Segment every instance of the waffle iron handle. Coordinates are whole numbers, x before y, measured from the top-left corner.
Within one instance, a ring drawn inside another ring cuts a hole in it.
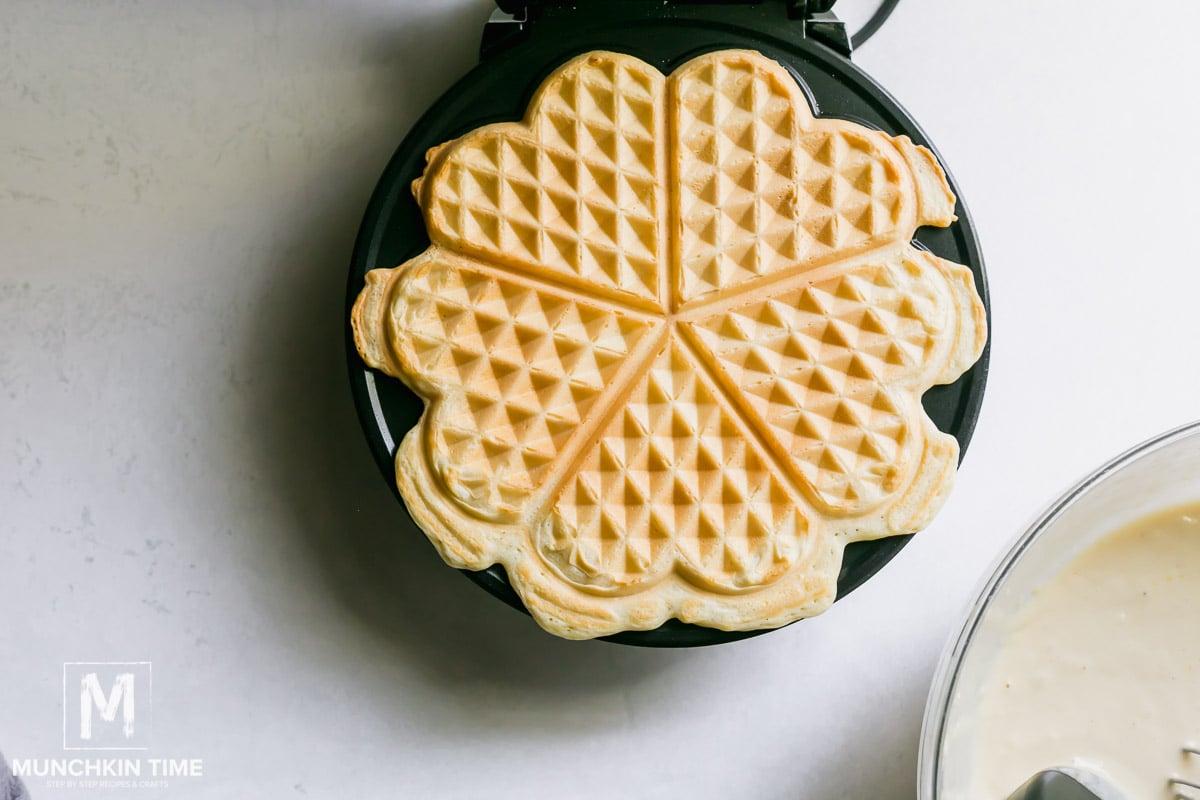
[[[599,12],[609,21],[615,16],[628,15],[640,18],[655,16],[667,18],[680,15],[700,15],[719,18],[734,15],[741,21],[751,23],[750,12],[761,18],[774,7],[783,19],[793,21],[798,36],[819,42],[842,56],[849,57],[852,47],[851,38],[844,24],[831,12],[836,0],[683,0],[495,0],[496,8],[484,29],[481,45],[481,60],[485,61],[529,36],[542,20],[550,16],[561,18],[564,14],[579,15],[579,24],[585,25]],[[772,20],[770,26],[777,35],[779,23]],[[736,6],[752,6],[757,8],[740,9]]]

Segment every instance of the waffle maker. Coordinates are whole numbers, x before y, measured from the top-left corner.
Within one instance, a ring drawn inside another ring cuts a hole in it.
[[[399,442],[421,415],[424,404],[400,382],[366,368],[354,348],[348,314],[369,269],[398,266],[430,245],[424,223],[409,186],[424,170],[426,150],[491,122],[520,120],[536,88],[550,72],[573,56],[596,49],[630,53],[668,74],[685,61],[709,51],[740,48],[757,50],[785,65],[804,89],[816,115],[849,119],[892,135],[905,134],[917,143],[935,149],[913,119],[889,94],[849,60],[851,49],[871,35],[897,2],[886,0],[864,28],[852,37],[831,11],[832,0],[499,0],[498,7],[482,32],[481,63],[450,88],[417,122],[390,161],[370,201],[353,253],[345,317],[351,385],[358,413],[376,462],[394,492],[394,454]],[[964,454],[979,414],[988,369],[990,346],[975,366],[954,384],[933,388],[922,397],[925,410],[940,429],[955,436]],[[991,318],[982,255],[958,185],[947,176],[957,198],[957,222],[947,228],[920,228],[914,244],[942,257],[969,266]],[[725,632],[670,620],[656,630],[618,634],[607,639],[622,644],[663,647],[700,646],[740,640],[766,631]],[[911,536],[848,544],[838,582],[839,599],[862,584],[898,553]],[[523,612],[524,608],[499,564],[483,571],[463,573],[492,594]]]

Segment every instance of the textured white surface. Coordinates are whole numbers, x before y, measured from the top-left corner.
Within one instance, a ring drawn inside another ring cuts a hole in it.
[[[1085,470],[1137,440],[1198,415],[1195,342],[1200,340],[1200,277],[1190,240],[1200,206],[1195,32],[1200,10],[1176,0],[1131,20],[1126,3],[977,3],[907,0],[858,58],[925,126],[965,190],[988,258],[994,307],[993,373],[978,432],[945,513],[882,573],[823,617],[745,643],[697,652],[660,652],[556,641],[452,572],[411,529],[369,458],[348,396],[342,346],[343,289],[350,247],[368,195],[391,152],[419,112],[472,63],[486,1],[390,2],[99,3],[5,0],[0,18],[0,599],[6,639],[0,666],[0,746],[17,758],[61,756],[61,662],[153,660],[156,755],[205,759],[205,776],[134,796],[515,797],[636,797],[911,798],[922,704],[939,650],[983,570],[1039,506]],[[53,791],[31,780],[35,798],[87,796],[88,790]]]

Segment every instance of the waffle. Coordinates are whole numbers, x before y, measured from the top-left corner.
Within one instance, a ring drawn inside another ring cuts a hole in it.
[[[357,348],[368,365],[405,382],[428,406],[395,455],[398,486],[411,514],[451,566],[476,570],[500,563],[535,620],[558,636],[582,638],[657,627],[669,618],[727,630],[769,628],[821,612],[832,603],[846,543],[914,532],[928,525],[952,486],[959,447],[926,417],[919,398],[931,386],[955,381],[980,355],[986,338],[983,307],[968,269],[915,248],[910,241],[918,225],[950,225],[955,201],[933,154],[909,141],[842,120],[814,119],[801,87],[780,65],[753,51],[722,51],[695,58],[668,76],[630,56],[595,51],[570,61],[548,76],[522,122],[487,125],[430,152],[427,171],[414,185],[432,245],[398,268],[372,270],[351,315]]]

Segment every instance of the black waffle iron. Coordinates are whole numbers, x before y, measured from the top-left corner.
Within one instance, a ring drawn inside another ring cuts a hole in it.
[[[834,0],[735,0],[700,2],[679,0],[498,0],[498,9],[484,29],[480,64],[449,89],[423,116],[400,145],[377,186],[358,235],[349,278],[346,319],[351,384],[361,421],[380,470],[394,489],[394,450],[422,413],[423,403],[400,382],[366,368],[355,351],[349,329],[349,311],[370,269],[396,266],[421,253],[430,243],[409,185],[424,170],[426,150],[491,122],[520,120],[536,88],[555,68],[576,55],[593,50],[617,51],[636,56],[667,74],[686,61],[708,51],[739,48],[755,49],[787,66],[813,102],[815,115],[847,119],[933,147],[910,115],[876,83],[850,61],[851,37],[830,11]],[[989,356],[987,349],[977,364],[953,385],[934,387],[922,400],[935,425],[956,437],[964,453],[969,443],[984,392]],[[950,185],[958,197],[957,222],[945,229],[923,228],[917,232],[916,245],[971,268],[984,303],[989,302],[981,252],[959,188],[950,177]],[[765,631],[728,632],[670,621],[655,630],[617,634],[608,640],[642,646],[696,646],[736,641]],[[910,536],[848,545],[838,582],[838,597],[843,597],[878,571],[905,546]],[[524,610],[501,565],[466,575],[489,592],[518,609]],[[871,24],[854,38],[870,33]]]

